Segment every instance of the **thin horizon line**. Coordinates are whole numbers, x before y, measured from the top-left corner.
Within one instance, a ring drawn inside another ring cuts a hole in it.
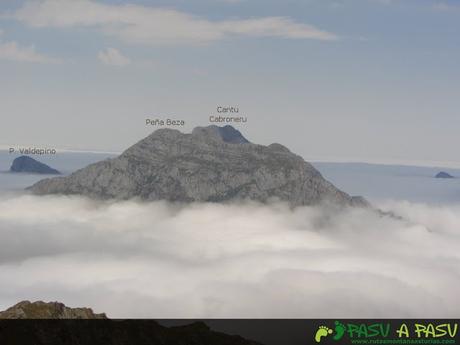
[[[371,159],[351,157],[346,158],[334,157],[326,157],[322,158],[313,156],[309,157],[307,156],[303,156],[304,160],[311,163],[332,163],[355,164],[364,164],[379,165],[396,166],[419,167],[439,168],[460,169],[460,161],[442,161],[416,160],[410,161],[402,159]],[[123,151],[98,150],[82,149],[74,149],[56,148],[57,153],[84,153],[99,154],[120,155]],[[0,145],[0,151],[7,151],[11,147],[17,147],[17,145]],[[25,145],[22,147],[35,147],[31,146]],[[18,151],[13,154],[20,154]]]

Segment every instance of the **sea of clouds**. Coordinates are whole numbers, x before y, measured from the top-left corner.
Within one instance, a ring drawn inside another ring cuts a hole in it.
[[[4,309],[21,300],[60,301],[71,306],[88,306],[111,317],[274,317],[374,317],[460,317],[458,290],[460,283],[460,206],[438,206],[401,202],[379,203],[379,208],[399,214],[403,219],[380,215],[372,210],[356,209],[341,211],[328,207],[305,207],[292,210],[283,204],[264,205],[249,203],[234,205],[208,204],[176,205],[163,202],[143,203],[135,201],[117,202],[100,202],[79,197],[14,195],[0,197],[0,309]]]

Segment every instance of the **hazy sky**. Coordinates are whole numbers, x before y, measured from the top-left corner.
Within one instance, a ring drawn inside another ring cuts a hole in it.
[[[277,140],[308,159],[417,162],[422,161],[459,161],[460,93],[460,6],[457,1],[409,0],[209,0],[118,1],[61,0],[30,1],[2,0],[0,4],[0,114],[1,126],[0,145],[42,145],[61,148],[120,151],[156,129],[144,126],[146,117],[185,119],[187,131],[197,125],[207,125],[209,117],[218,105],[238,106],[242,114],[248,117],[248,123],[239,127],[252,142],[267,144]]]

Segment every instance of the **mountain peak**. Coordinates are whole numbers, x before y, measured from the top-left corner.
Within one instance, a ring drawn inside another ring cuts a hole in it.
[[[36,160],[28,156],[23,155],[19,157],[14,160],[11,166],[10,171],[15,173],[22,172],[28,173],[47,174],[52,174],[57,175],[61,173],[57,170],[52,168],[47,165]]]
[[[171,129],[159,129],[125,151],[118,157],[93,164],[66,177],[43,180],[29,188],[34,194],[80,194],[99,199],[122,199],[138,198],[144,200],[164,200],[176,202],[222,202],[238,200],[252,200],[260,202],[267,202],[271,200],[280,200],[288,203],[292,206],[312,205],[327,201],[343,205],[364,205],[359,199],[354,199],[324,179],[320,173],[310,164],[280,144],[273,144],[269,146],[259,145],[248,142],[239,131],[232,127],[207,126],[195,128],[191,134]]]
[[[442,171],[440,172],[434,176],[436,177],[434,178],[453,178],[455,177],[446,172]]]
[[[194,128],[192,132],[192,136],[202,136],[211,137],[222,141],[227,143],[238,144],[244,144],[249,142],[241,133],[241,132],[236,129],[232,126],[228,125],[221,127],[214,125],[203,127],[198,127]]]

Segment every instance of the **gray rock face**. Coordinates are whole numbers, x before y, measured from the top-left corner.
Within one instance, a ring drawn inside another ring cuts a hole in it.
[[[111,199],[128,199],[136,197],[145,200],[163,200],[185,202],[218,202],[247,199],[266,202],[274,198],[287,202],[292,206],[311,205],[326,201],[337,203],[341,205],[365,205],[366,201],[361,198],[353,198],[339,190],[323,178],[315,168],[280,144],[265,146],[250,143],[234,128],[210,126],[195,128],[191,134],[184,134],[174,129],[160,129],[123,152],[119,157],[95,163],[68,176],[42,180],[29,188],[34,194],[80,194],[94,198]]]
[[[40,162],[28,156],[20,156],[14,160],[10,168],[10,172],[23,172],[27,173],[46,174],[61,174],[58,170],[52,168],[47,165]]]

